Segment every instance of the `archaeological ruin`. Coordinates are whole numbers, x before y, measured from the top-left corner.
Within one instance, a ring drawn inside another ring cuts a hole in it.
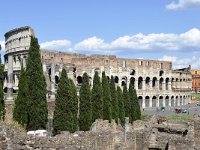
[[[70,133],[64,130],[62,133],[55,136],[46,136],[44,137],[32,135],[27,135],[24,131],[19,128],[4,124],[0,123],[0,149],[33,150],[200,150],[200,130],[199,117],[195,117],[190,120],[169,120],[163,117],[159,116],[154,116],[147,121],[139,120],[133,122],[131,125],[127,119],[126,120],[125,126],[123,129],[121,125],[116,124],[114,119],[110,124],[108,120],[96,120],[93,124],[90,131],[78,131],[74,133]]]
[[[66,69],[69,77],[73,79],[78,89],[82,82],[82,76],[84,72],[87,72],[90,77],[90,81],[91,87],[94,74],[95,71],[98,71],[100,75],[104,70],[108,78],[114,76],[116,85],[123,87],[132,84],[137,91],[138,99],[141,108],[158,107],[165,107],[185,105],[191,102],[192,76],[190,71],[191,67],[173,70],[172,67],[172,62],[155,60],[133,59],[118,58],[113,55],[90,55],[65,53],[63,52],[41,49],[41,54],[43,66],[43,69],[48,87],[48,91],[47,97],[49,101],[53,101],[55,98],[56,89],[58,84],[60,75],[62,68]],[[6,105],[7,108],[12,107],[13,101],[13,93],[17,93],[18,89],[18,84],[21,66],[26,67],[26,60],[30,42],[31,36],[34,36],[34,30],[30,27],[27,26],[23,27],[17,28],[5,33],[5,48],[6,52],[4,58],[5,58],[4,79],[4,90],[7,94]]]

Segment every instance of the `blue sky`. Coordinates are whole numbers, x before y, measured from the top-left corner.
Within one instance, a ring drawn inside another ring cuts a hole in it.
[[[49,0],[39,0],[29,1],[21,0],[19,1],[11,0],[2,1],[0,10],[1,14],[0,25],[0,42],[3,46],[4,37],[4,33],[14,28],[28,25],[34,29],[35,33],[38,38],[42,48],[47,48],[61,51],[91,54],[114,54],[119,57],[167,60],[172,61],[174,68],[186,67],[191,64],[193,69],[200,69],[200,0],[142,0],[61,0],[57,1]]]

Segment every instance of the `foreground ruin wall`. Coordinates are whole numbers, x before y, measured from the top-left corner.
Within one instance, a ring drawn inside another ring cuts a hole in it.
[[[0,149],[2,150],[6,149],[21,150],[78,150],[141,150],[196,150],[200,149],[200,122],[199,124],[200,119],[198,118],[188,121],[173,121],[167,120],[162,117],[157,117],[153,116],[149,121],[136,121],[132,124],[127,123],[125,126],[125,129],[113,122],[109,123],[108,121],[98,120],[92,125],[91,130],[86,132],[80,131],[74,133],[64,132],[56,136],[52,137],[42,137],[26,136],[26,133],[13,128],[7,125],[3,124],[0,125]]]

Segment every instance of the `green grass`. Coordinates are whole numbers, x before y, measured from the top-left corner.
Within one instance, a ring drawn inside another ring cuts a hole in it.
[[[166,115],[167,119],[174,120],[188,120],[193,118],[193,116],[191,115]]]
[[[146,113],[142,112],[141,116],[141,120],[145,120],[143,121],[148,120],[153,116]]]
[[[193,98],[194,96],[196,100],[199,101],[200,101],[200,94],[192,94]]]

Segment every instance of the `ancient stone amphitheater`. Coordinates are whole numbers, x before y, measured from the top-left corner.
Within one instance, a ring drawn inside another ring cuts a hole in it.
[[[191,67],[172,70],[172,62],[154,60],[134,59],[130,59],[118,58],[112,55],[93,55],[73,54],[56,51],[46,50],[41,49],[41,54],[44,72],[48,87],[48,98],[52,100],[55,98],[55,94],[61,71],[63,67],[68,71],[68,76],[73,79],[78,88],[82,82],[82,76],[84,72],[87,72],[90,77],[90,84],[92,85],[93,76],[95,71],[98,71],[100,75],[104,70],[108,78],[114,76],[116,85],[123,87],[128,85],[131,83],[137,91],[138,100],[142,108],[155,107],[163,107],[178,106],[188,104],[191,100],[192,78],[190,71]],[[5,33],[5,47],[6,51],[5,58],[5,67],[4,72],[5,76],[4,85],[4,91],[7,92],[7,98],[6,102],[8,105],[13,103],[13,93],[16,93],[18,89],[18,81],[21,67],[26,65],[26,60],[28,51],[30,44],[30,37],[35,35],[31,27],[26,26],[24,27],[17,28]]]

